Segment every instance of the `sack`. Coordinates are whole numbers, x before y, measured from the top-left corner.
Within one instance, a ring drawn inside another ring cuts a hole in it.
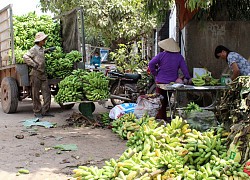
[[[135,103],[122,103],[124,104],[117,105],[113,108],[111,110],[109,114],[109,117],[112,119],[117,119],[123,115],[129,113],[133,113],[135,109],[136,105]]]
[[[230,159],[234,160],[236,162],[240,162],[242,158],[241,159],[242,153],[243,152],[239,151],[239,146],[243,143],[240,141],[236,142],[236,138],[237,140],[241,134],[241,132],[239,132],[239,133],[235,135],[234,139],[230,145],[228,151],[227,150],[227,155],[229,158]]]
[[[157,115],[159,108],[160,110],[161,104],[161,100],[164,97],[158,94],[152,94],[150,95],[142,95],[137,98],[137,106],[135,107],[134,114],[135,114],[137,118],[139,118],[143,117],[144,114],[148,114],[151,117],[155,117]]]
[[[204,131],[208,130],[208,129],[217,125],[216,118],[214,112],[206,110],[201,111],[203,112],[197,111],[193,111],[188,114],[187,115],[187,121],[190,126],[190,127],[203,132]]]

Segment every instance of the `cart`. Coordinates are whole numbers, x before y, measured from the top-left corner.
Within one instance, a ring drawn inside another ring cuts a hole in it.
[[[14,33],[13,24],[12,5],[8,5],[0,11],[0,79],[1,95],[0,93],[2,109],[6,113],[16,113],[18,105],[18,101],[20,101],[28,97],[31,97],[31,89],[29,79],[29,72],[27,64],[16,64],[14,50]],[[56,95],[58,91],[58,84],[61,79],[49,79],[49,84],[51,91],[51,95]],[[74,103],[64,105],[59,104],[62,108],[67,109],[71,109],[74,105]],[[75,68],[81,67],[85,69],[84,58],[83,62],[78,64]],[[85,54],[85,46],[82,46],[83,57]],[[82,43],[85,44],[84,39],[84,35],[82,35]]]

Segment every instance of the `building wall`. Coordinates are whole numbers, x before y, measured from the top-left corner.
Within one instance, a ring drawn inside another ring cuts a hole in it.
[[[213,74],[211,75],[219,79],[222,73],[230,72],[230,71],[226,62],[222,60],[214,58],[214,50],[217,45],[223,45],[233,51],[236,51],[247,59],[250,57],[250,21],[245,22],[239,21],[235,22],[231,21],[213,21],[205,22],[191,21],[185,28],[185,56],[189,69],[190,73],[193,74],[193,67],[203,68],[207,68]]]

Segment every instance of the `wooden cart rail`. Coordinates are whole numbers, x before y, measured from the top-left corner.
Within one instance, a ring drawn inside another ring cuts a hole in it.
[[[15,64],[14,49],[14,39],[13,20],[12,9],[12,5],[9,5],[4,8],[0,10],[0,67],[8,66],[14,64]]]

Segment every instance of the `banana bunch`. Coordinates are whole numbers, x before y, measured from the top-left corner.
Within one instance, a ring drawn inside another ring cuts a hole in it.
[[[127,113],[129,114],[125,114],[119,118],[112,122],[112,131],[116,133],[123,139],[129,139],[132,134],[139,129],[140,126],[138,125],[136,121],[137,121],[136,116],[132,113]]]
[[[84,179],[88,180],[89,179],[97,179],[112,180],[110,179],[116,180],[114,179],[121,180],[131,180],[138,179],[136,180],[147,179],[152,179],[152,177],[155,177],[164,171],[156,169],[157,163],[157,159],[160,158],[156,156],[155,157],[153,153],[152,156],[149,160],[144,160],[142,153],[130,148],[128,148],[120,157],[119,159],[115,160],[113,158],[109,161],[105,161],[105,166],[102,167],[104,168],[99,169],[96,167],[91,166],[89,167],[83,166],[79,166],[78,169],[74,169],[73,172],[75,173],[74,176],[77,180]]]
[[[23,50],[16,48],[15,51],[15,59],[17,64],[23,64],[24,62],[23,56],[27,51],[28,50]],[[9,51],[9,55],[11,58],[12,55],[12,51]]]
[[[140,129],[133,134],[128,141],[128,144],[134,147],[129,147],[117,160],[113,159],[105,162],[105,166],[103,168],[79,166],[78,169],[74,169],[74,177],[77,177],[77,180],[83,179],[126,180],[164,180],[168,179],[179,180],[188,180],[193,179],[197,180],[212,179],[237,179],[246,180],[250,178],[243,170],[242,166],[238,163],[226,157],[225,134],[224,130],[221,128],[215,129],[202,133],[193,129],[189,129],[189,125],[180,118],[173,119],[170,125],[165,126],[153,121],[153,118],[147,117],[149,120],[140,127]],[[137,144],[137,141],[141,141],[140,144],[141,148],[132,145]]]
[[[109,160],[111,161],[105,161],[106,166],[102,166],[104,167],[100,169],[98,167],[92,166],[89,167],[85,166],[78,166],[78,169],[74,169],[73,171],[74,175],[74,178],[77,178],[77,180],[81,180],[84,179],[88,180],[92,179],[105,180],[111,179],[112,176],[114,172],[114,168],[116,165],[117,164],[115,160],[113,159]]]
[[[170,135],[171,138],[175,136],[176,137],[181,137],[185,134],[191,131],[190,127],[189,129],[189,124],[181,118],[177,116],[176,118],[171,121],[171,123],[168,123],[165,128],[164,130],[166,135],[167,134]]]
[[[188,103],[186,108],[185,109],[186,114],[190,113],[194,111],[202,112],[202,110],[199,106],[199,105],[193,102],[189,102],[191,103]]]
[[[86,96],[88,100],[94,101],[99,100],[107,99],[109,96],[109,81],[105,75],[101,72],[97,72],[93,71],[94,72],[89,72],[87,73],[83,76],[82,77],[84,83],[83,84],[83,89]]]
[[[46,62],[46,69],[47,73],[50,78],[65,78],[65,77],[70,75],[74,68],[74,64],[75,62],[79,62],[81,60],[82,56],[80,52],[74,50],[66,54],[63,51],[61,47],[56,47],[56,49],[55,51],[51,53],[45,54]]]
[[[58,85],[59,85],[59,89],[58,93],[55,98],[56,102],[60,103],[69,102],[69,101],[74,102],[81,101],[87,98],[89,100],[95,101],[96,100],[100,100],[107,99],[109,95],[108,81],[104,74],[100,72],[89,72],[85,71],[82,69],[78,69],[72,71],[71,75],[65,77]],[[70,65],[71,63],[67,64]]]
[[[85,93],[85,94],[88,100],[96,101],[97,100],[103,100],[108,98],[109,96],[109,91],[108,91],[104,89],[95,89],[91,91],[87,90],[89,91],[86,90],[86,86],[84,87]]]
[[[207,73],[202,75],[201,76],[196,73],[196,78],[192,78],[192,81],[195,86],[202,86],[209,85],[213,86],[218,85],[219,81],[219,79],[216,79],[211,76],[212,75]]]
[[[77,69],[72,71],[72,75],[77,76],[75,77],[81,78],[89,72],[84,71],[86,70],[81,69]]]
[[[61,81],[60,81],[58,85],[59,89],[59,90],[56,96],[55,97],[55,101],[58,103],[70,102],[74,102],[81,101],[81,99],[83,96],[83,91],[80,91],[78,90],[83,88],[81,83],[79,80],[79,78],[73,75],[69,75],[71,76],[68,76]]]
[[[49,34],[49,37],[46,43],[45,48],[51,47],[54,46],[61,46],[60,28],[60,24],[59,21],[55,21],[51,16],[46,15],[38,16],[35,12],[31,12],[24,15],[19,15],[21,16],[14,15],[13,18],[13,28],[14,32],[13,36],[15,37],[14,39],[14,43],[13,43],[15,51],[14,50],[16,61],[16,63],[20,64],[24,64],[23,56],[33,45],[34,47],[34,40],[33,40],[36,33],[40,31],[44,31],[45,34]]]
[[[73,70],[72,69],[68,70],[69,69],[62,69],[63,63],[61,60],[62,59],[65,57],[65,54],[60,46],[56,46],[56,48],[53,52],[45,54],[46,64],[46,71],[48,75],[49,79],[56,78],[63,78],[71,74],[69,73]]]
[[[146,123],[142,125],[140,125],[140,130],[134,132],[133,136],[129,138],[127,142],[127,146],[131,148],[135,148],[138,151],[142,151],[143,154],[147,154],[155,150],[156,149],[161,149],[170,151],[174,151],[174,148],[178,146],[182,146],[180,142],[180,138],[182,135],[191,131],[192,130],[188,128],[188,124],[185,122],[180,118],[176,118],[172,120],[171,124],[167,124],[167,126],[160,125],[156,122],[154,118],[150,117]]]
[[[109,112],[104,112],[106,113],[101,114],[101,122],[106,126],[110,125],[111,121],[110,122]]]
[[[201,165],[205,164],[210,161],[211,157],[214,155],[217,157],[225,158],[227,155],[227,149],[225,145],[225,139],[222,139],[218,137],[220,136],[215,136],[210,132],[209,134],[205,132],[206,133],[202,134],[200,132],[193,129],[192,133],[188,133],[186,134],[187,140],[185,141],[186,143],[184,147],[186,149],[189,151],[188,155],[186,156],[186,160],[189,164],[193,165],[193,164],[197,165]]]
[[[82,59],[82,55],[79,51],[75,50],[72,50],[72,51],[66,54],[65,58],[70,60],[72,62],[80,62]]]

